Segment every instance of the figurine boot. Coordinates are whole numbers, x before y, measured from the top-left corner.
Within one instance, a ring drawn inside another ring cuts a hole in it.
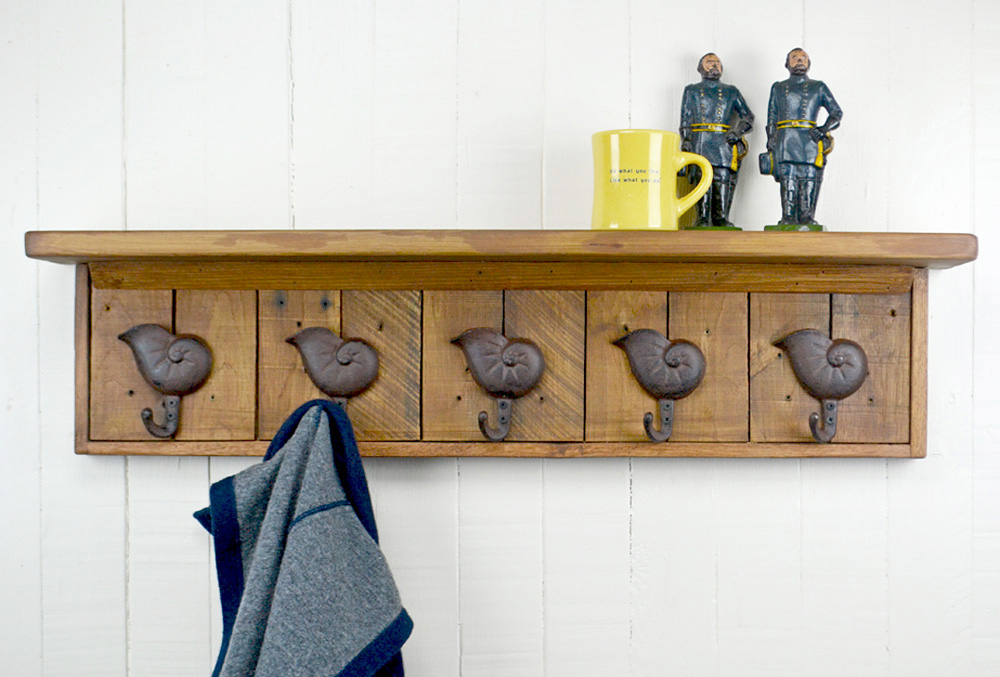
[[[715,187],[716,196],[713,202],[713,226],[725,226],[732,227],[733,225],[728,219],[730,209],[732,201],[733,192],[730,180],[724,177]]]
[[[782,217],[778,225],[797,224],[797,211],[798,203],[796,187],[796,183],[794,180],[786,179],[781,181],[780,188],[782,207]]]
[[[814,218],[816,203],[818,196],[820,182],[816,181],[810,180],[808,181],[802,181],[799,187],[799,201],[800,205],[799,212],[801,219],[798,223],[809,225],[819,225]]]
[[[711,205],[714,198],[715,189],[713,184],[697,204],[697,220],[694,225],[698,227],[707,227],[712,225],[711,218]]]

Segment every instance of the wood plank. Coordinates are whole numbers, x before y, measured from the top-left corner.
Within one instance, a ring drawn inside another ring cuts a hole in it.
[[[131,349],[117,338],[119,334],[139,324],[157,324],[167,329],[172,329],[173,294],[169,291],[113,290],[95,290],[91,293],[90,435],[93,440],[128,440],[147,441],[153,439],[141,420],[140,412],[147,407],[153,409],[160,421],[162,395],[145,382],[138,369]]]
[[[257,364],[258,439],[271,439],[286,418],[300,405],[308,400],[326,397],[311,381],[303,366],[299,352],[285,340],[307,327],[318,326],[326,327],[339,334],[341,323],[341,293],[330,290],[295,291],[277,290],[261,290],[259,294]]]
[[[836,440],[846,443],[863,442],[909,443],[910,414],[909,410],[910,386],[911,301],[909,295],[896,296],[852,295],[833,294],[831,304],[831,325],[833,338],[848,338],[857,342],[866,350],[870,373],[858,391],[839,403]]]
[[[672,441],[747,441],[749,437],[749,393],[747,356],[748,344],[748,303],[746,293],[688,293],[671,291],[669,298],[669,339],[688,339],[701,349],[706,359],[706,372],[702,384],[689,396],[676,402]]]
[[[90,438],[90,349],[91,345],[90,328],[91,288],[88,268],[87,264],[77,264],[76,269],[74,337],[75,439],[75,447],[78,452],[83,449]]]
[[[586,408],[586,430],[585,439],[589,442],[616,441],[648,441],[643,424],[644,413],[656,411],[656,401],[642,389],[632,374],[625,353],[611,343],[629,332],[646,327],[665,333],[667,322],[667,295],[662,292],[602,292],[592,291],[587,293]]]
[[[581,291],[506,291],[504,295],[504,330],[507,338],[528,338],[536,344],[544,356],[546,367],[539,384],[531,392],[514,403],[510,434],[507,439],[511,441],[582,441],[584,430],[584,374],[586,295]]]
[[[817,264],[724,264],[631,262],[627,264],[604,262],[406,262],[225,262],[111,261],[90,264],[95,288],[234,289],[312,289],[329,287],[386,290],[550,289],[573,290],[607,290],[611,289],[740,292],[855,293],[900,294],[910,291],[914,269],[904,266],[833,265]]]
[[[473,441],[416,442],[370,441],[359,443],[360,455],[367,457],[418,458],[479,457],[567,458],[606,457],[665,458],[817,458],[833,457],[910,458],[911,454],[909,444],[823,444],[780,443],[684,442],[656,444],[647,441],[635,442],[508,442],[492,443]],[[100,455],[232,456],[264,456],[269,445],[269,441],[143,442],[91,442],[84,453]]]
[[[599,261],[848,265],[891,265],[937,268],[950,267],[974,260],[978,254],[975,235],[950,233],[814,233],[805,238],[799,233],[748,231],[708,232],[688,231],[666,232],[566,230],[451,230],[231,231],[128,231],[32,231],[25,234],[25,250],[29,257],[65,262],[151,259],[203,261],[211,260],[248,261],[390,261]],[[586,160],[589,186],[590,150],[586,150]]]
[[[910,413],[909,439],[914,458],[925,458],[927,451],[927,419],[928,339],[928,274],[926,270],[918,272],[914,280],[911,302],[911,331],[910,398],[909,403]]]
[[[484,437],[478,426],[478,413],[486,410],[495,424],[496,404],[473,380],[462,351],[449,342],[468,329],[479,327],[490,327],[500,331],[502,327],[503,297],[500,291],[439,292],[426,290],[423,295],[422,422],[422,439],[426,441],[451,440],[484,441]]]
[[[178,291],[176,295],[176,332],[197,335],[207,342],[213,353],[213,367],[210,377],[199,390],[182,398],[181,416],[177,440],[251,440],[255,438],[256,400],[256,294],[251,291]]]
[[[417,291],[352,291],[342,292],[342,316],[343,338],[362,338],[377,350],[379,358],[379,374],[375,382],[367,391],[349,400],[347,406],[358,440],[420,440],[421,330],[421,293]]]
[[[800,329],[815,328],[828,335],[830,316],[830,295],[750,294],[750,441],[755,442],[814,442],[808,422],[809,414],[819,409],[819,402],[810,396],[797,381],[788,358],[772,343]]]

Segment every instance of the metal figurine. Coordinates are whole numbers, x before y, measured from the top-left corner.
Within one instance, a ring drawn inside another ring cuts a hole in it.
[[[829,133],[840,125],[843,112],[824,82],[810,79],[807,75],[811,65],[808,54],[800,47],[788,52],[785,65],[791,75],[788,79],[773,84],[770,91],[767,126],[767,153],[760,155],[760,172],[774,176],[781,186],[782,217],[777,226],[766,226],[764,230],[805,230],[822,231],[823,227],[814,219],[816,206],[827,157],[833,146],[833,139]],[[828,113],[824,124],[817,125],[820,107]]]
[[[708,53],[701,58],[697,69],[702,78],[701,82],[685,86],[681,108],[680,134],[683,140],[682,150],[702,155],[711,163],[714,172],[712,185],[699,203],[696,228],[710,228],[739,229],[728,220],[737,181],[740,163],[747,150],[747,143],[742,136],[751,130],[754,116],[737,87],[719,82],[723,72],[722,61],[713,53]],[[694,185],[699,182],[701,171],[694,166],[687,169],[688,180]]]

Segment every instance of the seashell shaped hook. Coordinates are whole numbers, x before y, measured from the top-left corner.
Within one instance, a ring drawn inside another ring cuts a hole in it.
[[[344,406],[347,399],[363,392],[374,382],[378,375],[379,361],[377,351],[362,339],[344,339],[326,327],[308,327],[285,340],[298,349],[307,373],[314,384],[337,404]]]
[[[798,381],[807,392],[821,402],[822,416],[814,411],[809,418],[810,428],[815,441],[828,444],[836,434],[838,402],[854,393],[860,388],[868,374],[868,363],[866,353],[860,345],[848,339],[831,339],[823,333],[814,329],[798,330],[773,344],[788,353],[793,371]]]
[[[488,425],[488,413],[482,410],[478,416],[479,428],[489,441],[502,441],[509,432],[513,400],[524,395],[536,386],[545,368],[544,358],[538,347],[531,340],[517,338],[509,339],[499,332],[490,328],[474,328],[466,331],[450,341],[462,349],[471,373],[477,384],[498,402],[498,427]]]
[[[161,404],[165,411],[165,423],[161,426],[153,422],[153,411],[148,408],[143,409],[141,417],[148,432],[157,438],[169,438],[176,434],[179,424],[180,399],[184,395],[194,392],[204,384],[210,374],[213,361],[211,351],[205,342],[198,337],[189,335],[175,335],[158,325],[152,324],[136,325],[117,337],[131,348],[139,371],[148,384],[165,396]]]
[[[648,438],[655,442],[665,442],[670,438],[672,431],[674,402],[691,394],[703,381],[707,362],[702,352],[694,343],[681,339],[669,340],[660,332],[650,329],[641,329],[630,332],[612,343],[625,351],[634,377],[647,392],[658,400],[660,425],[659,432],[653,428],[653,413],[647,412],[644,416],[643,423]]]

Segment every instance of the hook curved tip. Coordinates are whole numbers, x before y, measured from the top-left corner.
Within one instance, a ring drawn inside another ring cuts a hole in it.
[[[646,412],[643,419],[644,428],[648,438],[652,441],[659,443],[668,441],[670,436],[671,429],[665,426],[667,431],[666,432],[657,430],[653,427],[654,415],[650,412]]]

